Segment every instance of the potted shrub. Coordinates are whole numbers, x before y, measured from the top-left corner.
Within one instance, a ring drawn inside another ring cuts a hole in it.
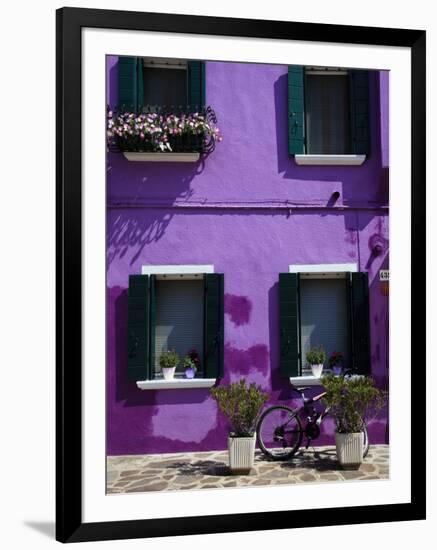
[[[193,349],[188,352],[184,358],[183,365],[185,370],[185,374],[186,378],[190,378],[191,379],[195,377],[197,371],[200,367],[200,360],[199,355],[196,349]]]
[[[254,382],[247,386],[245,380],[241,379],[238,383],[232,383],[228,385],[218,386],[211,389],[212,397],[216,400],[221,411],[227,417],[230,427],[228,439],[229,466],[233,474],[248,474],[253,466],[256,437],[256,425],[262,407],[269,395],[265,393]]]
[[[343,355],[341,352],[333,351],[330,356],[328,362],[330,368],[334,374],[338,376],[342,373],[343,367]]]
[[[175,350],[169,350],[161,353],[159,359],[159,363],[164,379],[169,380],[174,379],[175,370],[179,363],[179,357]]]
[[[324,363],[326,359],[326,353],[323,348],[324,347],[318,346],[314,346],[307,352],[306,357],[307,363],[310,365],[313,376],[320,379],[322,372]]]
[[[364,376],[357,376],[347,377],[342,375],[338,376],[331,373],[323,377],[322,382],[327,394],[323,398],[325,405],[330,408],[330,413],[336,424],[336,432],[335,436],[337,457],[343,469],[359,469],[363,459],[364,437],[364,419],[368,419],[370,414],[375,415],[383,407],[386,397],[386,392],[382,391],[375,387],[373,378]]]

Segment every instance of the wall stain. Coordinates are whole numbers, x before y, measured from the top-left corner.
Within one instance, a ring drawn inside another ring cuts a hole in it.
[[[269,354],[267,346],[263,344],[257,344],[245,350],[236,348],[229,344],[225,344],[225,378],[229,376],[230,373],[235,374],[248,376],[256,371],[264,375],[268,373],[269,363]]]
[[[236,326],[240,326],[249,323],[250,318],[252,309],[252,304],[250,300],[245,296],[240,296],[228,294],[225,294],[224,309],[225,313],[228,314],[231,320]]]

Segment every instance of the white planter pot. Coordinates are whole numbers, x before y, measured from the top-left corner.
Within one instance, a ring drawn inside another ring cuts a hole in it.
[[[176,368],[176,367],[173,367],[169,368],[162,368],[162,370],[163,376],[165,380],[173,380]]]
[[[319,378],[321,377],[323,368],[323,364],[318,364],[314,365],[311,365],[311,370],[314,377]]]
[[[248,474],[253,466],[254,462],[254,457],[256,438],[256,433],[251,437],[234,437],[228,436],[229,466],[233,474]]]
[[[364,435],[362,431],[357,433],[336,433],[336,447],[337,457],[343,469],[354,470],[359,469],[363,459],[363,455]]]

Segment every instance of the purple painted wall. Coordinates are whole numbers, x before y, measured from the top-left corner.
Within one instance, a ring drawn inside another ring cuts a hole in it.
[[[129,274],[140,273],[142,264],[214,264],[215,271],[225,273],[225,382],[237,380],[243,376],[258,383],[271,394],[271,402],[291,402],[290,383],[278,376],[279,345],[278,326],[278,273],[288,271],[289,264],[334,263],[357,262],[360,270],[369,272],[372,357],[372,372],[381,386],[388,385],[388,297],[382,294],[377,271],[388,266],[388,73],[374,72],[370,78],[371,155],[361,167],[297,166],[287,152],[287,66],[207,62],[206,91],[207,102],[216,112],[224,139],[210,156],[197,164],[130,163],[120,154],[110,153],[108,157],[108,258],[107,275],[108,297],[108,386],[107,390],[108,454],[124,454],[196,451],[226,448],[227,427],[208,391],[199,389],[142,391],[126,378],[127,287]],[[117,102],[117,57],[108,59],[108,100],[112,106]],[[388,442],[387,418],[383,415],[370,426],[370,443]],[[333,425],[327,421],[321,444],[333,441]],[[375,258],[370,251],[375,243],[382,244],[382,253]],[[335,190],[341,194],[334,206],[329,198]]]

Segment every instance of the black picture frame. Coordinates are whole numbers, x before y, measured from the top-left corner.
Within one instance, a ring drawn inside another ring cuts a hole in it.
[[[426,31],[414,30],[227,18],[73,8],[61,8],[56,13],[57,113],[57,290],[56,337],[57,348],[56,413],[56,539],[62,542],[88,541],[274,529],[414,520],[425,519],[426,510],[425,491],[426,476],[425,451],[425,290],[424,272],[425,268],[425,70]],[[392,46],[410,48],[412,79],[411,113],[412,162],[411,169],[412,219],[412,335],[415,374],[411,378],[411,424],[414,428],[411,435],[411,503],[336,508],[324,508],[322,514],[317,510],[282,511],[205,516],[92,523],[82,523],[81,367],[82,331],[81,242],[81,66],[82,62],[81,31],[84,27],[228,36]]]

